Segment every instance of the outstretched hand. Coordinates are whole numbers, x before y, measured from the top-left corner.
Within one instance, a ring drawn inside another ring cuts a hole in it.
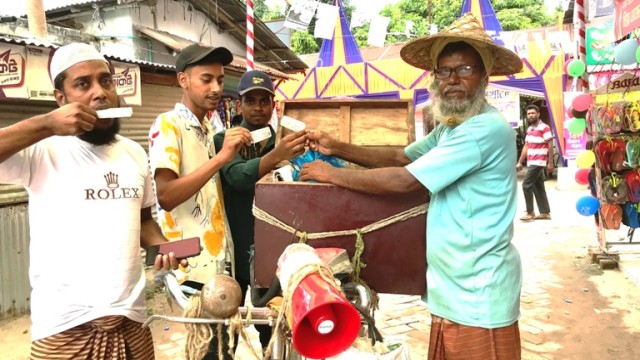
[[[273,151],[274,155],[278,160],[278,161],[289,160],[304,153],[305,151],[305,145],[307,141],[307,134],[305,130],[303,130],[288,135],[281,138],[279,142],[276,145]]]
[[[320,160],[316,160],[309,163],[304,164],[299,173],[299,179],[303,181],[314,180],[320,182],[326,183],[330,183],[333,177],[332,175],[335,168],[327,162]]]
[[[94,109],[86,105],[79,103],[71,103],[62,106],[44,115],[45,120],[48,128],[52,131],[53,135],[57,135],[61,136],[70,135],[75,136],[93,130],[95,122],[97,121],[97,114]]]
[[[238,152],[243,145],[250,145],[252,141],[251,133],[245,128],[239,126],[228,129],[225,133],[224,140],[222,148],[219,152],[218,155],[222,157],[225,162],[231,161]]]
[[[307,130],[307,141],[309,148],[320,153],[324,155],[332,155],[332,150],[331,148],[335,140],[331,138],[328,134],[323,131],[319,130]]]

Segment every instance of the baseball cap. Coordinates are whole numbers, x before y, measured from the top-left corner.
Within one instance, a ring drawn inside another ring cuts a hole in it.
[[[58,75],[77,63],[94,60],[102,61],[109,65],[109,64],[103,55],[98,52],[93,46],[83,43],[71,43],[58,48],[53,54],[49,68],[49,73],[53,82]]]
[[[232,53],[227,48],[221,47],[216,48],[199,44],[192,44],[184,48],[176,58],[176,72],[183,72],[189,66],[200,62],[206,58],[212,62],[220,62],[224,67],[233,61],[233,57]]]
[[[261,71],[257,70],[251,70],[243,74],[239,82],[238,88],[238,92],[240,96],[241,96],[252,90],[260,89],[265,90],[274,95],[275,95],[274,88],[272,81],[267,74]]]

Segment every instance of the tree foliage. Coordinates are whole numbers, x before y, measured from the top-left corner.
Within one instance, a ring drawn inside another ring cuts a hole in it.
[[[458,18],[463,0],[401,0],[394,4],[386,5],[379,15],[391,18],[387,31],[386,44],[409,41],[412,37],[428,34],[433,23],[440,29],[449,25]],[[557,24],[556,15],[551,15],[547,13],[543,0],[492,0],[492,5],[504,31],[542,27]],[[316,20],[314,16],[307,31],[293,31],[291,47],[296,54],[305,54],[318,52],[322,43],[322,39],[318,39],[313,36]],[[264,21],[285,17],[289,9],[289,5],[284,9],[268,9],[264,0],[254,0],[254,10],[257,17]],[[363,47],[369,46],[367,42],[370,24],[367,23],[361,26],[351,29],[358,46]],[[351,15],[354,10],[349,0],[341,0],[347,19],[351,19]],[[405,31],[405,25],[407,21],[413,21],[413,27],[410,38]],[[322,3],[333,4],[333,0],[318,0]]]

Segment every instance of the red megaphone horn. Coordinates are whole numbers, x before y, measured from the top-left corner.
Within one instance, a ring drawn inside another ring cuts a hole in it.
[[[360,329],[360,315],[353,305],[331,284],[324,279],[318,272],[312,272],[306,276],[293,291],[291,300],[290,319],[293,345],[300,355],[313,359],[321,359],[334,356],[346,350],[356,338]],[[279,261],[280,273],[292,274],[304,264],[309,264],[310,255],[314,263],[316,259],[320,265],[321,261],[313,248],[303,244],[295,244],[297,249],[291,254],[285,255],[287,249]],[[308,247],[313,253],[300,254],[295,252],[304,249],[300,246]]]

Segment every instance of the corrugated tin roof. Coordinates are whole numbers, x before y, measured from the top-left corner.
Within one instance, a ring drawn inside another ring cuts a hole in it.
[[[152,29],[147,27],[135,25],[135,29],[150,37],[159,41],[171,48],[177,51],[180,51],[189,45],[193,44],[193,41],[181,37],[164,31]],[[290,80],[294,78],[282,72],[255,61],[255,68],[264,72],[276,78]],[[228,66],[239,70],[244,73],[247,69],[247,62],[246,58],[236,54],[234,54],[234,59]]]
[[[309,67],[259,19],[254,19],[254,61],[283,73],[294,73],[303,72]],[[239,0],[186,0],[197,10],[209,16],[210,20],[217,24],[220,32],[227,32],[243,45],[246,41],[246,4]],[[93,3],[98,3],[104,6],[115,4],[116,0],[73,1],[69,0],[67,5],[46,9],[48,16],[55,20],[56,16],[68,17],[74,13],[65,11],[75,6],[87,8]]]
[[[111,54],[103,54],[108,58],[113,60],[166,70],[174,70],[176,66],[168,64],[157,63],[135,59],[126,58]],[[25,45],[44,47],[54,49],[60,47],[60,45],[49,43],[34,39],[24,39],[4,37],[0,37],[0,42],[10,43],[20,45]],[[290,80],[294,78],[284,73],[257,63],[255,65],[256,69],[263,71],[275,78],[283,80]],[[234,54],[234,59],[232,63],[227,66],[238,70],[243,74],[246,70],[246,58]],[[191,42],[185,39],[181,39],[187,44],[175,50],[180,49],[187,45],[191,44]]]
[[[258,19],[254,20],[254,60],[265,65],[286,73],[297,72],[303,72],[308,68],[307,64],[303,61],[269,29],[265,23]],[[188,0],[198,10],[210,15],[210,19],[218,24],[220,31],[227,32],[243,44],[246,42],[246,4],[239,0]]]
[[[82,5],[92,3],[97,3],[104,2],[104,0],[44,0],[43,4],[45,11],[49,11],[61,9],[73,6]]]
[[[131,63],[139,65],[143,65],[152,67],[156,68],[160,68],[164,69],[171,70],[175,69],[175,66],[171,65],[151,62],[134,59],[130,59],[112,55],[108,54],[105,54],[106,57],[110,59],[122,62]]]
[[[0,41],[7,43],[10,43],[22,45],[26,45],[39,46],[41,47],[56,48],[60,46],[51,43],[36,39],[25,39],[5,37],[0,37]]]

